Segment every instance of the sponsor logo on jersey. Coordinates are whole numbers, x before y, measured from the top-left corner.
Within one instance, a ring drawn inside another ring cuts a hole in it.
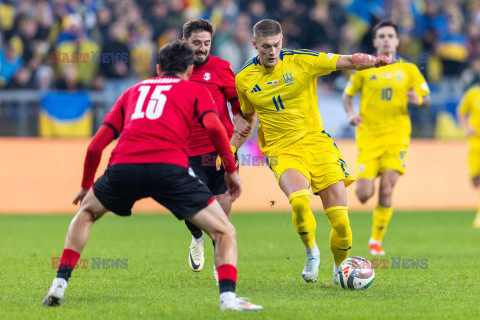
[[[251,93],[259,92],[262,91],[260,87],[258,85],[257,83],[251,91]]]
[[[203,77],[205,81],[209,81],[211,78],[211,74],[208,72],[206,72]]]

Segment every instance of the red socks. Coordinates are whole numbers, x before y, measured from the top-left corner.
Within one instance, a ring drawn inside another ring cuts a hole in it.
[[[235,266],[228,264],[223,264],[217,268],[219,283],[219,287],[220,293],[227,292],[235,292],[235,290],[237,279],[237,269]]]

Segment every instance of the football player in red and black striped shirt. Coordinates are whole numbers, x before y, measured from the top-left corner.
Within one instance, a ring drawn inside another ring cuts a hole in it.
[[[240,114],[240,105],[235,86],[235,77],[229,62],[217,57],[210,55],[211,42],[214,31],[213,27],[207,20],[195,19],[183,24],[183,39],[194,52],[194,68],[189,80],[203,85],[212,95],[218,110],[218,115],[230,139],[234,133],[234,125],[230,117],[226,101],[230,103],[234,121],[241,121],[245,132],[236,133],[246,136],[250,127]],[[195,173],[210,190],[222,207],[229,219],[232,203],[230,196],[226,194],[227,188],[224,178],[225,170],[222,166],[216,165],[218,154],[207,132],[200,122],[196,121],[193,126],[192,134],[188,146],[189,164]],[[196,272],[202,270],[204,263],[204,247],[205,239],[202,230],[187,220],[184,220],[192,235],[188,259],[191,269]],[[217,279],[217,273],[214,265],[214,274]],[[231,146],[232,152],[236,152],[235,148]]]
[[[202,184],[188,166],[187,143],[195,120],[202,124],[219,154],[225,161],[225,179],[229,194],[233,201],[241,194],[241,186],[227,134],[217,115],[217,108],[208,90],[202,85],[187,81],[193,70],[193,51],[185,44],[179,41],[168,44],[159,50],[157,71],[160,76],[142,81],[125,91],[106,116],[104,124],[95,135],[88,148],[85,160],[82,186],[73,204],[81,203],[79,211],[70,224],[56,277],[44,301],[44,305],[51,306],[59,305],[73,270],[87,241],[91,228],[108,210],[122,216],[129,216],[134,203],[139,199],[150,197],[167,208],[179,219],[187,219],[207,232],[216,241],[215,262],[218,267],[221,310],[261,310],[260,306],[254,305],[235,296],[237,253],[234,227],[228,220],[221,207],[206,186]],[[111,155],[108,167],[103,176],[93,183],[103,149],[120,135],[119,140]]]

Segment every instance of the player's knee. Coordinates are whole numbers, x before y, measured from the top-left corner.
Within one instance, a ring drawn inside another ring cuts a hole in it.
[[[362,189],[358,189],[357,187],[356,192],[357,197],[362,204],[366,203],[373,195],[373,190]]]
[[[224,224],[223,224],[216,229],[211,236],[214,241],[216,242],[220,240],[220,238],[229,238],[235,240],[236,238],[236,230],[234,226],[229,222]]]
[[[379,192],[379,197],[385,199],[387,199],[391,197],[393,192],[393,186],[389,183],[384,183],[380,185]]]

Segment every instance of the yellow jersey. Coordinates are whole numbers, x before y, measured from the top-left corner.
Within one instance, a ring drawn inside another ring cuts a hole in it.
[[[417,94],[422,97],[426,96],[430,91],[427,83],[417,66],[409,62],[399,60],[397,63],[379,68],[374,68],[356,72],[351,75],[344,92],[350,96],[354,96],[361,89],[360,115],[363,119],[359,127],[357,127],[357,145],[360,149],[369,146],[394,142],[402,144],[408,144],[410,140],[411,124],[407,106],[408,106],[407,92],[413,87]]]
[[[463,97],[458,107],[459,113],[469,116],[469,125],[477,131],[477,134],[471,137],[470,136],[471,147],[475,149],[480,149],[480,86],[474,86],[467,91]]]
[[[317,77],[328,74],[336,70],[336,65],[339,55],[308,50],[297,50],[281,49],[280,58],[276,66],[269,68],[265,68],[259,64],[256,57],[247,62],[236,75],[235,82],[243,113],[257,113],[259,120],[258,135],[259,145],[263,154],[267,156],[275,155],[276,152],[300,139],[310,132],[323,132],[323,126],[318,107],[317,88]]]

